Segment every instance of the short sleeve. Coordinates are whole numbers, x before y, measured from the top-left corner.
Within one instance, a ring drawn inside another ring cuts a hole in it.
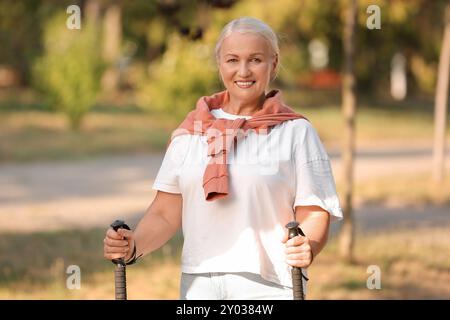
[[[318,206],[329,212],[331,221],[335,221],[342,220],[343,216],[338,197],[335,183],[329,158],[321,141],[315,129],[310,123],[303,120],[303,127],[297,128],[294,139],[294,153],[293,151],[295,166],[296,190],[294,205],[294,211],[296,206]]]
[[[153,184],[153,189],[171,193],[181,194],[179,186],[179,175],[181,167],[185,159],[189,142],[189,135],[183,135],[174,138],[169,145],[167,149],[163,160],[160,168]]]

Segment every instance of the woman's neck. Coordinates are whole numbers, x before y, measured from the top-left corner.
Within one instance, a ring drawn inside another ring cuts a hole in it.
[[[259,98],[257,101],[247,102],[238,101],[234,99],[230,96],[230,100],[225,104],[222,107],[223,110],[228,113],[238,115],[250,116],[257,112],[259,110],[260,110],[265,100],[265,93],[263,93]]]

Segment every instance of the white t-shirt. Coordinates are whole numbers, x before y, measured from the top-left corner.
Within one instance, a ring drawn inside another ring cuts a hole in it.
[[[290,267],[285,262],[285,246],[281,241],[285,232],[285,225],[294,219],[295,206],[317,205],[328,211],[333,222],[342,219],[342,212],[340,207],[329,159],[316,131],[310,123],[302,118],[283,122],[272,129],[267,136],[250,131],[247,136],[238,141],[235,149],[228,154],[229,190],[227,197],[212,201],[206,201],[202,184],[204,171],[209,160],[207,156],[207,142],[205,136],[185,134],[174,138],[168,147],[163,162],[153,185],[153,189],[171,193],[181,193],[183,198],[182,225],[184,240],[182,255],[182,272],[189,273],[224,272],[250,272],[259,274],[265,279],[285,286],[292,287]],[[243,116],[226,113],[221,109],[215,109],[211,113],[217,118],[235,119]]]

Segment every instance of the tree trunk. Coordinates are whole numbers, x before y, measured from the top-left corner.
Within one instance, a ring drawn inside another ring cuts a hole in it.
[[[347,4],[343,34],[344,59],[345,58],[342,89],[342,108],[344,119],[344,141],[342,153],[343,177],[343,201],[342,205],[344,218],[343,226],[340,233],[339,248],[341,257],[347,262],[353,262],[354,232],[352,197],[354,160],[355,140],[355,125],[356,103],[356,81],[354,72],[355,40],[355,29],[357,9],[357,0],[349,0]]]
[[[86,13],[85,14],[86,22],[95,24],[96,25],[98,24],[100,13],[100,5],[99,0],[86,0],[88,1],[84,3],[85,7],[81,11]]]
[[[447,105],[449,81],[450,63],[450,4],[446,5],[444,20],[444,31],[440,56],[435,101],[435,117],[434,121],[435,125],[433,155],[433,179],[437,186],[442,185],[444,179],[445,165],[445,153],[446,145],[445,141],[446,129],[446,121]]]
[[[104,61],[108,64],[108,68],[103,75],[102,80],[102,87],[103,91],[109,92],[117,90],[119,86],[119,79],[120,75],[119,73],[118,62],[121,52],[122,32],[121,13],[121,9],[120,5],[114,2],[107,7],[103,20],[103,47],[102,54]]]

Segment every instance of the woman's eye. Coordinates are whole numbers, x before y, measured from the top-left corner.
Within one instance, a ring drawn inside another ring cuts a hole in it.
[[[230,63],[234,63],[238,62],[238,59],[232,58],[233,59],[229,59],[225,62]],[[252,58],[251,61],[252,62],[260,63],[261,61],[261,59],[257,58]]]

